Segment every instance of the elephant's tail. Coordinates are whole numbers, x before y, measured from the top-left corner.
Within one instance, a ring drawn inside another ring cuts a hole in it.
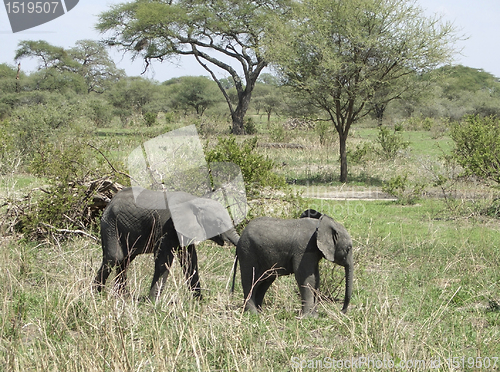
[[[235,255],[233,267],[233,277],[231,290],[231,294],[234,293],[235,286],[236,274],[238,262],[238,257],[236,252]]]

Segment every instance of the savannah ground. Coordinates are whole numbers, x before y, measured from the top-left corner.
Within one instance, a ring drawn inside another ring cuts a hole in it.
[[[175,261],[162,298],[155,304],[137,302],[137,298],[147,293],[153,273],[153,257],[139,256],[129,268],[129,297],[114,295],[110,279],[106,295],[93,295],[91,285],[101,261],[100,243],[85,237],[51,235],[39,241],[8,233],[3,228],[0,243],[0,370],[15,371],[282,371],[306,369],[471,371],[500,369],[500,222],[491,209],[497,192],[469,179],[443,184],[435,183],[439,174],[449,177],[459,172],[446,164],[442,157],[451,153],[452,144],[441,122],[431,129],[405,128],[401,136],[411,144],[393,159],[384,159],[376,149],[377,127],[371,123],[355,127],[348,146],[351,150],[367,142],[372,147],[367,153],[350,162],[350,183],[338,184],[338,144],[331,132],[322,145],[316,130],[281,130],[279,125],[262,122],[256,117],[259,143],[297,143],[302,148],[258,147],[258,151],[275,160],[277,172],[286,176],[293,191],[302,193],[304,200],[283,212],[286,203],[277,198],[252,200],[250,216],[272,215],[296,217],[303,209],[313,208],[330,215],[345,225],[353,238],[355,266],[353,297],[347,315],[340,314],[344,285],[342,268],[324,260],[321,264],[321,299],[318,319],[299,319],[300,297],[293,277],[281,277],[269,290],[260,316],[243,313],[243,297],[238,275],[235,295],[229,293],[235,247],[220,247],[206,241],[197,247],[204,298],[196,301],[186,288],[180,268]],[[164,132],[166,128],[160,125],[146,130],[114,128],[97,130],[94,143],[107,150],[111,160],[123,160],[128,152],[144,140]],[[381,195],[382,186],[398,175],[406,175],[404,199],[421,183],[425,184],[424,197],[407,203],[390,200],[366,200],[356,197],[360,192]],[[28,174],[12,174],[1,179],[1,198],[17,198],[44,182]],[[201,132],[210,147],[226,128],[206,125]],[[341,192],[349,200],[329,200]]]

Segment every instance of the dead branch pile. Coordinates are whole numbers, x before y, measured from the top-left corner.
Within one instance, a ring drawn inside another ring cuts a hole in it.
[[[295,118],[288,118],[283,125],[284,128],[289,130],[298,129],[306,130],[315,128],[315,124],[313,121],[305,119]]]
[[[32,189],[28,194],[20,198],[14,197],[6,198],[0,202],[1,213],[0,226],[0,233],[13,233],[21,231],[29,223],[33,222],[36,226],[33,234],[40,237],[55,233],[64,234],[70,233],[84,235],[95,239],[97,238],[88,232],[90,226],[94,224],[111,199],[123,186],[106,176],[97,179],[80,182],[69,182],[66,189],[56,188],[46,188],[40,187]],[[54,208],[53,211],[61,211],[60,215],[51,217],[52,205],[64,204],[67,196],[70,196],[66,205],[62,207]],[[58,200],[64,197],[64,201]],[[57,223],[52,222],[54,219]]]
[[[303,149],[306,147],[302,145],[294,143],[258,143],[258,147],[269,148],[280,148],[299,149]]]

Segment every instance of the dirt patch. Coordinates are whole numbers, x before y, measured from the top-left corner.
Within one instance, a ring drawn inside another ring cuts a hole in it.
[[[308,198],[331,200],[382,200],[393,201],[397,199],[392,196],[377,189],[371,190],[340,190],[336,191],[330,190],[319,190],[315,189],[311,190],[306,189],[302,196]]]

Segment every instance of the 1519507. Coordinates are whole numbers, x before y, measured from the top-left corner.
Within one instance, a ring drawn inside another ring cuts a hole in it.
[[[17,14],[19,13],[24,14],[28,13],[29,15],[34,13],[39,14],[46,13],[44,14],[52,13],[56,13],[56,10],[60,2],[54,1],[51,2],[47,1],[38,1],[36,2],[6,2],[5,5],[8,13]]]

